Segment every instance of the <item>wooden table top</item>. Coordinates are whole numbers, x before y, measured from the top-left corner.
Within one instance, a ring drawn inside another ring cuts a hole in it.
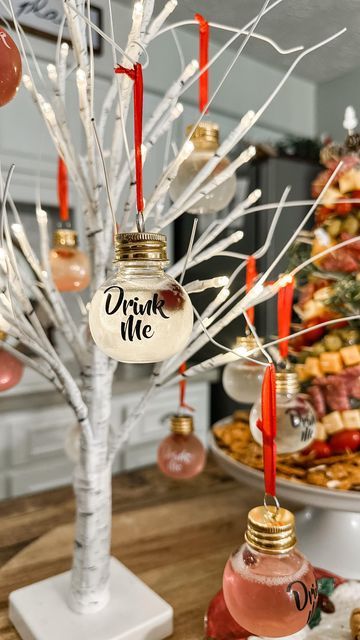
[[[242,540],[248,509],[262,502],[262,494],[240,485],[225,475],[210,459],[204,473],[192,481],[176,482],[166,478],[154,467],[139,470],[113,477],[113,534],[112,553],[169,603],[175,610],[175,627],[174,640],[200,640],[203,636],[203,617],[209,602],[221,586],[223,568],[230,553]],[[7,601],[9,593],[15,589],[69,569],[71,564],[74,511],[74,502],[71,488],[67,487],[30,496],[0,502],[0,640],[19,640],[18,636],[7,617]]]

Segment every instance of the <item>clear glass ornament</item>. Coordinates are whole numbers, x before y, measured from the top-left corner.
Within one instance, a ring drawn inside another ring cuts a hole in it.
[[[231,362],[224,367],[222,381],[223,387],[227,395],[234,401],[245,404],[253,404],[258,398],[261,391],[262,382],[265,370],[264,366],[254,363],[243,358],[239,358],[238,360]],[[255,339],[251,336],[237,337],[236,345],[234,349],[239,355],[257,347]],[[259,351],[254,353],[251,357],[259,361],[266,362],[263,356]]]
[[[194,178],[208,161],[215,153],[219,146],[219,129],[217,124],[209,122],[202,122],[196,128],[191,137],[194,146],[194,150],[190,155],[180,166],[176,177],[171,184],[169,192],[172,200],[175,201],[189,185]],[[187,211],[193,214],[217,213],[229,205],[235,194],[236,190],[236,176],[232,175],[208,194],[200,199]],[[230,160],[225,156],[219,163],[204,183],[205,184],[230,165]],[[191,124],[187,129],[187,134],[189,134],[193,127]]]
[[[121,362],[134,363],[150,363],[162,361],[181,351],[185,346],[191,333],[193,324],[193,308],[188,294],[173,278],[164,272],[164,267],[167,262],[166,251],[166,239],[164,235],[144,233],[117,234],[117,241],[115,272],[96,292],[90,304],[89,325],[94,340],[100,349],[110,357]]]
[[[276,398],[277,428],[276,445],[278,453],[292,453],[303,449],[310,445],[315,438],[316,430],[316,417],[313,409],[309,402],[299,395],[299,384],[297,374],[292,371],[285,371],[276,373]],[[262,445],[262,434],[257,425],[258,420],[261,419],[261,394],[251,409],[250,416],[250,428],[253,438],[258,444]]]
[[[275,638],[290,636],[305,627],[311,618],[316,608],[317,598],[317,583],[313,569],[308,561],[296,548],[295,526],[293,514],[285,509],[273,507],[257,507],[249,512],[247,530],[245,536],[246,542],[231,555],[225,567],[223,579],[223,588],[224,598],[229,611],[236,622],[254,635]]]
[[[167,476],[176,479],[188,479],[196,476],[203,470],[206,460],[206,451],[201,441],[193,434],[193,420],[192,416],[184,415],[173,415],[171,421],[171,429],[172,433],[163,440],[159,445],[157,459],[160,470]]]
[[[52,275],[55,285],[60,292],[78,292],[87,288],[90,283],[90,263],[87,254],[80,250],[77,243],[77,233],[71,229],[59,229],[54,234],[53,246],[49,256]]]

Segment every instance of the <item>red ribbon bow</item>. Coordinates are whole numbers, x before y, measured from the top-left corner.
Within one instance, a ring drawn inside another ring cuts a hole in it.
[[[138,212],[143,212],[144,208],[143,193],[142,157],[142,137],[143,115],[143,83],[142,66],[140,63],[136,63],[132,69],[127,68],[120,65],[115,69],[115,73],[126,75],[134,81],[133,95],[134,99],[134,136],[135,158],[136,187],[137,201],[137,208]]]
[[[247,258],[246,271],[246,292],[249,292],[253,286],[258,274],[256,267],[256,261],[253,255]],[[255,314],[255,310],[253,306],[247,310],[247,314],[251,323],[254,324]]]
[[[263,439],[263,454],[264,472],[265,492],[274,497],[276,493],[276,445],[275,441],[277,428],[276,417],[276,389],[275,366],[272,364],[266,368],[262,385],[262,419],[257,421],[257,427],[261,430]]]
[[[277,302],[278,326],[278,336],[280,339],[290,334],[290,329],[294,291],[294,282],[293,279],[279,289]],[[282,358],[287,358],[288,354],[288,340],[279,343],[279,351]]]
[[[182,378],[179,383],[180,396],[180,400],[179,404],[181,408],[183,408],[187,409],[191,411],[195,410],[185,402],[185,398],[186,392],[187,382],[186,378]],[[186,370],[186,362],[185,362],[180,365],[179,369],[179,373],[182,375]]]
[[[201,71],[208,64],[209,58],[209,36],[210,28],[208,23],[200,13],[196,13],[194,17],[199,23],[199,66]],[[200,75],[199,82],[199,109],[201,113],[208,102],[209,86],[209,74],[207,69]]]
[[[68,179],[67,168],[62,158],[59,157],[58,163],[57,185],[59,208],[59,216],[61,221],[65,222],[69,220],[69,211],[68,188]]]

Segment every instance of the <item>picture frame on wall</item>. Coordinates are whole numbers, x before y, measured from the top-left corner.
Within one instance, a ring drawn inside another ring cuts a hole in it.
[[[62,0],[12,0],[14,11],[17,19],[26,33],[41,38],[56,42],[63,16],[63,11]],[[99,7],[91,5],[90,10],[90,20],[100,29],[102,29],[103,18],[102,9]],[[92,38],[94,54],[99,56],[102,52],[102,38],[96,31],[92,30]],[[62,40],[70,44],[69,34],[67,24],[65,23]],[[10,25],[13,26],[12,22],[9,20]]]

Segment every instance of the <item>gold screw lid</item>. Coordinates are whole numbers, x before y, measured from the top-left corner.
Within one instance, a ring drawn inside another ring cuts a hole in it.
[[[253,548],[259,551],[273,555],[286,553],[296,545],[295,524],[295,519],[293,513],[284,508],[273,506],[261,506],[253,508],[249,513],[248,518],[247,529],[245,535],[246,542]]]
[[[235,348],[240,349],[241,349],[245,352],[259,347],[253,335],[246,335],[244,336],[238,336],[236,339]]]
[[[217,124],[212,122],[206,122],[206,121],[198,124],[191,136],[191,140],[197,149],[216,149],[219,145],[219,128]],[[186,134],[189,135],[193,128],[193,124],[186,127]]]
[[[280,393],[296,393],[300,390],[300,385],[298,376],[296,372],[291,370],[284,370],[276,373],[276,391]]]
[[[172,433],[179,435],[188,435],[194,431],[193,417],[190,415],[184,415],[176,414],[171,417],[171,429]]]
[[[115,261],[140,261],[145,260],[167,262],[167,245],[166,236],[161,234],[147,233],[135,233],[120,233],[115,236]]]
[[[4,342],[6,340],[7,336],[6,332],[0,330],[0,341]]]
[[[53,235],[53,244],[54,248],[74,248],[78,245],[77,233],[74,229],[57,229]]]

